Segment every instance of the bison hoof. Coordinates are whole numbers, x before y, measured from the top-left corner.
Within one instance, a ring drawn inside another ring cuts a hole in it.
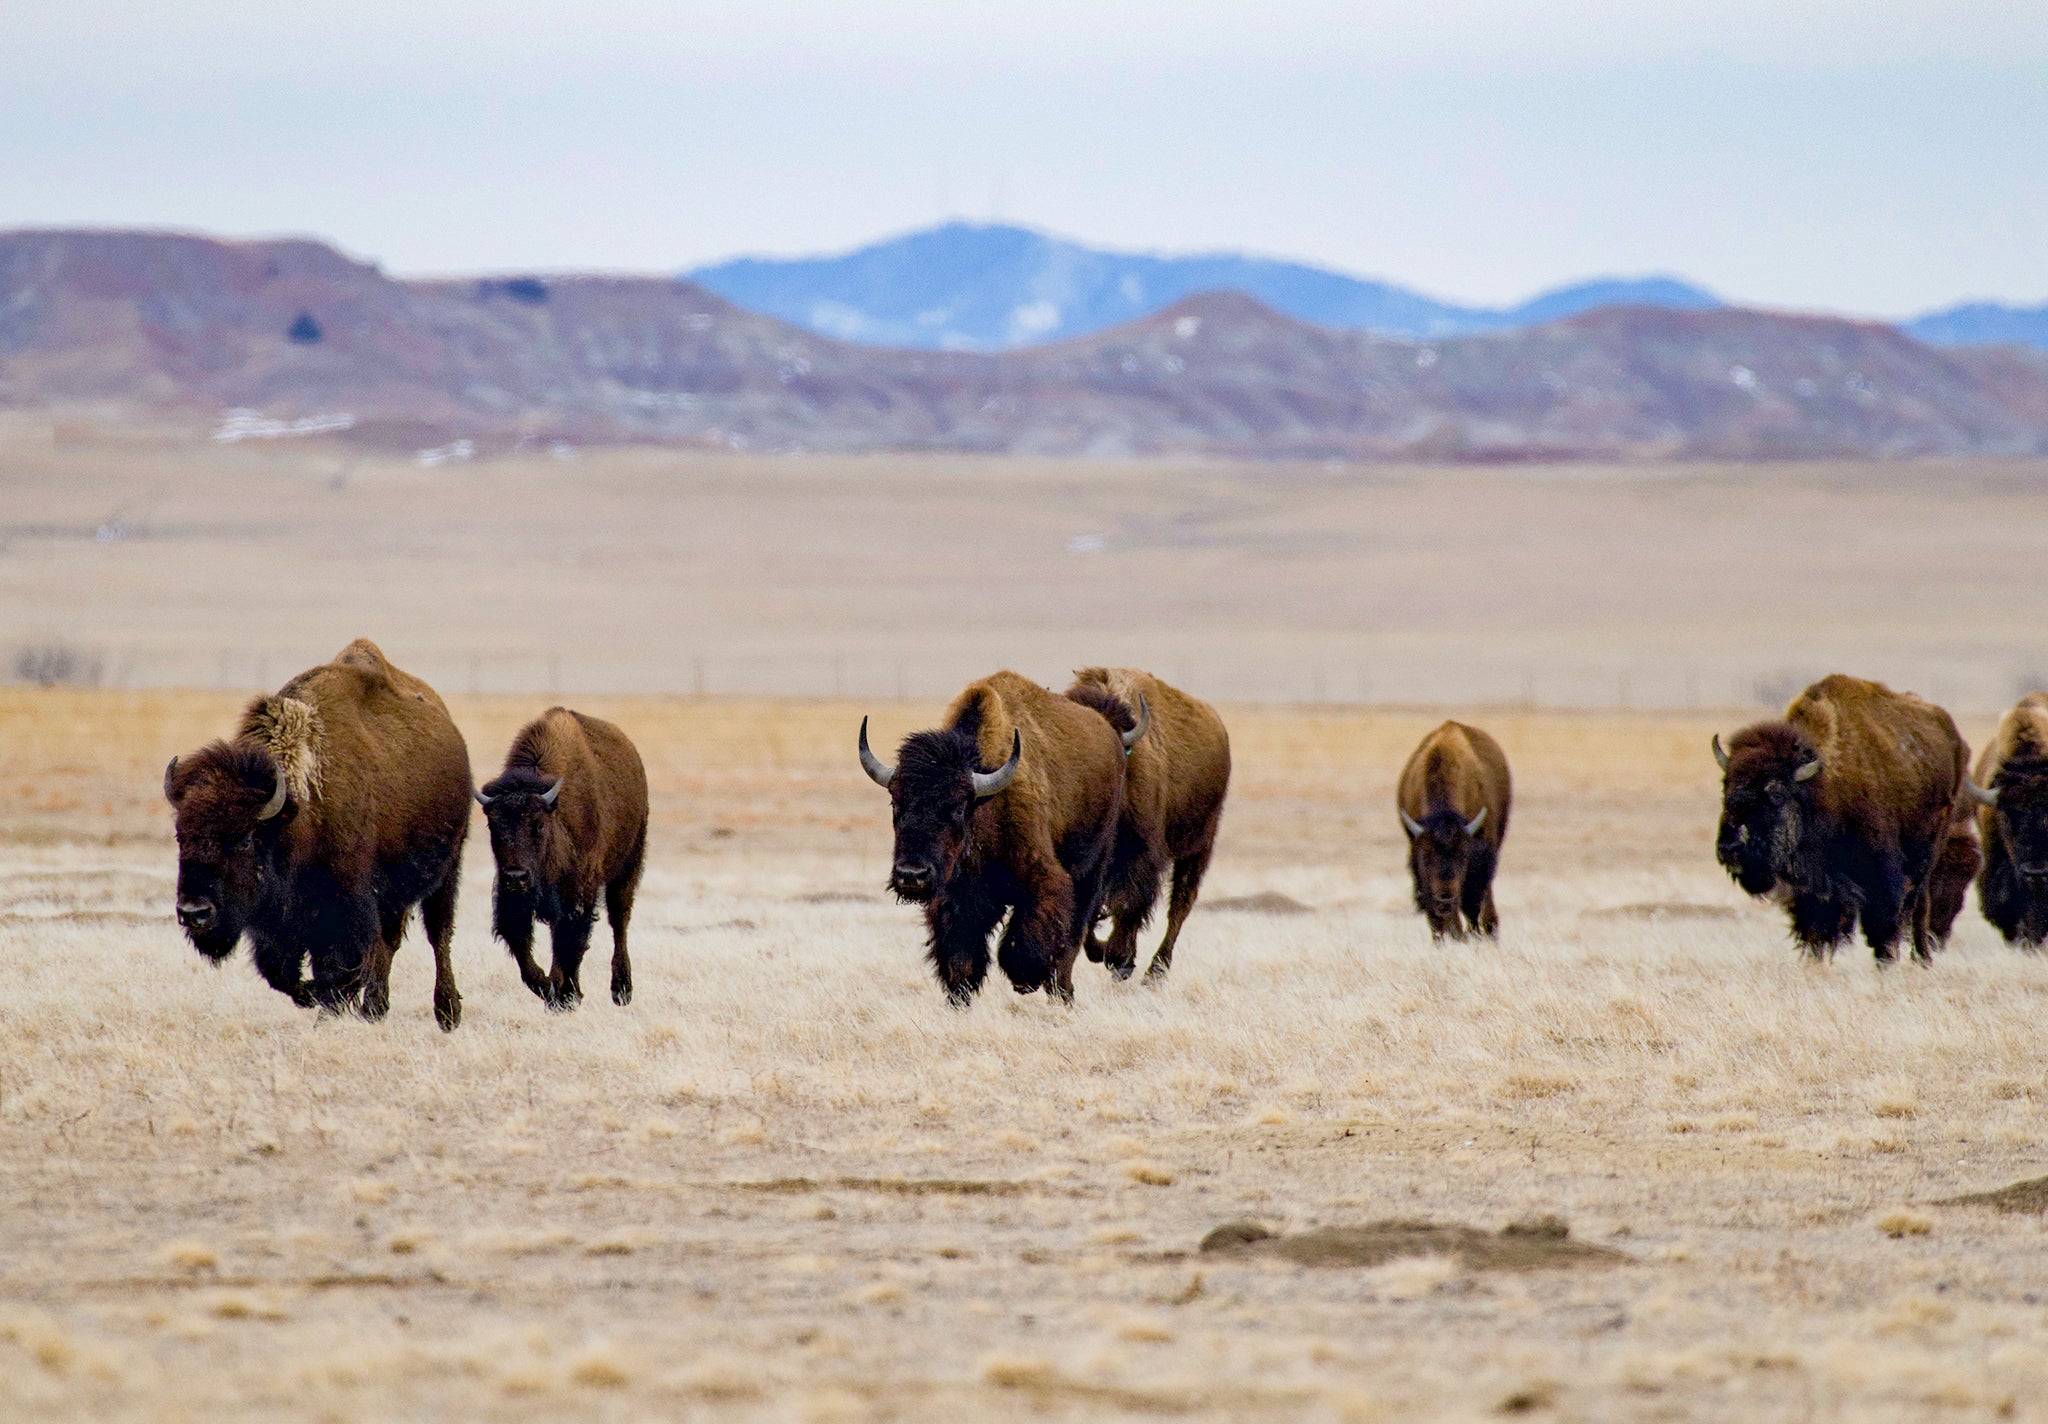
[[[545,1001],[550,1013],[572,1013],[580,1003],[582,998],[581,993],[557,991],[551,991],[547,996]]]
[[[435,1002],[435,1019],[442,1032],[452,1032],[461,1022],[461,1000],[459,995],[451,994],[445,997],[437,996]]]
[[[1136,966],[1134,958],[1127,961],[1109,963],[1108,968],[1115,978],[1120,981],[1127,981],[1133,976]]]
[[[366,987],[363,993],[360,1006],[361,1017],[370,1022],[380,1021],[387,1015],[389,1008],[389,989],[381,990]]]
[[[633,995],[633,989],[630,981],[615,981],[612,986],[611,993],[613,1001],[617,1006],[624,1007],[630,1005]]]
[[[949,1007],[957,1010],[964,1011],[970,1008],[973,1002],[974,994],[971,989],[955,988],[947,991],[946,999]]]

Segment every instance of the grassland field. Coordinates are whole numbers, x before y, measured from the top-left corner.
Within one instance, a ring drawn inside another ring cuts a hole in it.
[[[655,823],[635,934],[636,1002],[547,1015],[488,934],[489,847],[473,833],[454,953],[466,1014],[453,1036],[432,1025],[429,956],[416,929],[399,953],[386,1023],[311,1016],[262,985],[245,958],[208,966],[176,934],[163,761],[231,727],[240,693],[0,690],[0,1417],[9,1420],[751,1420],[1172,1419],[1975,1420],[2048,1416],[2048,1192],[1954,1202],[2048,1172],[2048,963],[2005,947],[1973,908],[1932,968],[1801,963],[1776,912],[1743,901],[1710,857],[1717,779],[1706,738],[1755,713],[1457,710],[1499,736],[1518,776],[1495,944],[1431,944],[1409,901],[1391,786],[1407,748],[1446,711],[1226,706],[1238,766],[1214,868],[1165,984],[1118,983],[1084,962],[1071,1010],[991,984],[968,1012],[949,1011],[923,965],[919,916],[886,898],[887,805],[853,763],[853,728],[871,712],[880,746],[935,717],[940,701],[576,697],[636,736],[652,774]],[[456,694],[449,701],[482,770],[545,697]],[[1213,1229],[1245,1221],[1279,1236],[1236,1252],[1201,1249]]]

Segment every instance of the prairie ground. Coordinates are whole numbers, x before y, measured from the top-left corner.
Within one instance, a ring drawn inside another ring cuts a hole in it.
[[[9,1419],[1470,1419],[1504,1412],[1577,1419],[1853,1420],[2048,1418],[2048,1240],[2038,1192],[2009,1212],[1945,1201],[2048,1172],[2048,965],[2004,947],[1971,908],[1934,967],[1875,970],[1866,951],[1805,965],[1770,911],[1744,903],[1710,861],[1715,779],[1705,739],[1737,714],[1477,713],[1514,759],[1519,793],[1500,883],[1501,943],[1431,945],[1409,907],[1391,785],[1404,753],[1440,713],[1230,709],[1238,770],[1215,867],[1167,982],[1118,984],[1084,963],[1071,1010],[992,984],[968,1012],[948,1011],[922,964],[919,919],[884,896],[887,810],[851,756],[858,715],[875,713],[878,745],[934,717],[938,704],[584,698],[638,737],[654,780],[654,843],[634,931],[636,1002],[548,1016],[488,936],[488,847],[473,835],[455,952],[466,1017],[452,1036],[433,1027],[428,953],[416,932],[399,954],[389,1021],[314,1018],[263,987],[246,961],[203,965],[170,923],[173,852],[157,787],[163,760],[231,726],[231,695],[6,691],[0,708],[0,1416]],[[481,770],[541,699],[452,697]],[[1282,1235],[1280,1250],[1202,1251],[1212,1229],[1245,1220]]]

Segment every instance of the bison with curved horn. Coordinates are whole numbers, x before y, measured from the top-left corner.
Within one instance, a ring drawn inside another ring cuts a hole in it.
[[[527,987],[553,1010],[572,1010],[582,999],[580,976],[601,897],[613,939],[610,987],[615,1004],[629,1004],[634,990],[626,933],[644,859],[649,812],[648,785],[641,757],[626,734],[610,722],[556,706],[522,729],[513,740],[501,774],[478,791],[497,865],[492,931],[509,948]],[[535,919],[551,926],[551,972],[543,975],[531,954]]]
[[[459,1024],[461,1002],[449,957],[461,855],[469,824],[470,770],[465,744],[441,700],[425,683],[393,667],[373,643],[357,639],[328,664],[311,669],[248,706],[235,737],[170,761],[163,790],[174,811],[178,849],[177,918],[196,950],[218,963],[247,935],[257,969],[272,986],[302,1005],[336,1010],[354,1003],[368,1019],[388,1012],[390,960],[417,905],[436,958],[434,1013],[444,1031]]]
[[[1464,939],[1468,932],[1491,938],[1498,935],[1498,916],[1491,891],[1512,807],[1512,785],[1507,760],[1498,743],[1486,731],[1448,720],[1425,736],[1404,767],[1397,785],[1397,811],[1409,841],[1409,862],[1416,906],[1427,919],[1434,939]]]
[[[972,684],[955,697],[938,728],[905,737],[893,765],[882,762],[869,746],[864,718],[857,743],[862,768],[891,798],[895,845],[888,887],[902,900],[924,906],[931,965],[952,1004],[966,1006],[987,976],[990,937],[1007,912],[1009,918],[995,958],[1018,993],[1046,989],[1055,999],[1072,1000],[1072,965],[1097,915],[1122,801],[1124,747],[1115,729],[1101,714],[1005,670]]]
[[[1126,749],[1123,807],[1106,883],[1101,915],[1112,923],[1106,943],[1091,932],[1084,946],[1090,959],[1100,961],[1120,980],[1135,970],[1138,935],[1153,914],[1168,867],[1173,875],[1166,928],[1146,974],[1157,979],[1169,973],[1180,931],[1194,905],[1213,850],[1231,772],[1229,735],[1214,707],[1139,669],[1083,668],[1065,696],[1101,711],[1118,729]]]
[[[1979,908],[2008,942],[2035,950],[2048,940],[2048,693],[2031,693],[2005,713],[1965,785],[1982,836],[1984,865],[1979,885]]]
[[[1938,942],[1932,923],[1931,877],[1946,848],[1955,804],[1964,780],[1967,749],[1948,712],[1921,699],[1863,679],[1833,674],[1800,693],[1780,720],[1759,722],[1736,733],[1724,749],[1717,735],[1711,747],[1723,771],[1723,808],[1716,841],[1717,858],[1744,891],[1786,904],[1794,937],[1814,958],[1830,955],[1859,925],[1878,961],[1892,961],[1902,934],[1910,931],[1915,958],[1927,962]]]

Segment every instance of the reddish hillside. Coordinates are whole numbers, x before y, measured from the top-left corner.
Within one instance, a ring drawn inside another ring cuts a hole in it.
[[[311,241],[230,242],[160,234],[31,232],[0,235],[0,407],[123,420],[207,422],[236,407],[286,419],[346,412],[361,438],[507,440],[517,436],[838,450],[941,449],[1033,453],[1515,458],[1558,456],[1876,457],[2048,453],[2048,364],[2023,354],[1935,349],[1878,324],[1753,312],[1609,308],[1538,328],[1424,344],[1327,330],[1286,319],[1240,295],[1201,296],[1143,321],[1058,345],[986,356],[893,351],[845,345],[732,307],[698,287],[666,279],[592,276],[403,282]]]

